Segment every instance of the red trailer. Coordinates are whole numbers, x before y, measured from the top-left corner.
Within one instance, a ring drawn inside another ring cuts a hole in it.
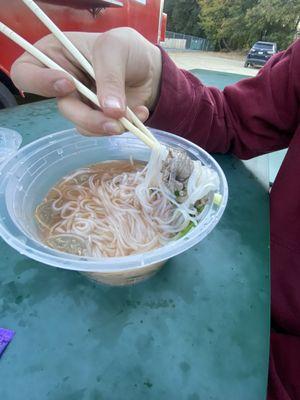
[[[164,0],[50,0],[39,0],[38,3],[48,15],[62,30],[68,31],[103,32],[113,28],[125,26],[134,28],[142,34],[153,43],[157,43],[164,38],[166,17],[163,13],[163,6]],[[23,4],[21,0],[0,0],[0,20],[28,40],[33,43],[49,33],[44,26],[27,7]],[[4,36],[0,34],[0,108],[10,106],[15,104],[14,94],[15,90],[9,78],[9,73],[11,66],[14,61],[23,51],[19,47]]]

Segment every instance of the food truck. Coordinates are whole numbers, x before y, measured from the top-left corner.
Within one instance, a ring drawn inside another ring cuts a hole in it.
[[[55,23],[64,31],[103,32],[116,27],[130,27],[137,30],[153,43],[158,43],[164,39],[166,24],[166,16],[163,12],[163,0],[39,0],[38,4]],[[26,39],[33,43],[49,33],[45,27],[27,7],[19,0],[0,0],[0,20]],[[14,96],[17,92],[9,77],[9,73],[12,63],[24,51],[0,33],[0,108],[8,107],[17,104]]]

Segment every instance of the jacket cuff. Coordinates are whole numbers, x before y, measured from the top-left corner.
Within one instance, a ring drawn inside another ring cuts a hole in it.
[[[202,85],[196,77],[186,71],[179,69],[164,50],[160,48],[162,55],[162,73],[160,95],[155,109],[148,120],[147,125],[151,127],[167,131],[184,136],[185,134],[185,130],[194,118],[196,97],[200,94]],[[196,95],[196,86],[197,88],[197,96]]]

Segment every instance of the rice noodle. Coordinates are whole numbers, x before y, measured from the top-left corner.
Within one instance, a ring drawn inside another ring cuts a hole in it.
[[[89,257],[109,257],[124,256],[149,251],[165,244],[173,239],[192,222],[196,225],[201,217],[196,208],[196,203],[219,188],[219,180],[217,174],[210,168],[202,165],[199,161],[194,162],[194,169],[186,184],[187,199],[182,203],[178,202],[175,194],[170,191],[163,181],[162,169],[164,158],[163,151],[153,150],[148,165],[132,161],[115,161],[103,163],[80,169],[61,180],[48,194],[44,201],[36,210],[36,217],[46,244],[59,250]]]

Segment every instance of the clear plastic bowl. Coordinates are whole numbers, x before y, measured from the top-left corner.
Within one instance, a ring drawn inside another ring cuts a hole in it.
[[[192,159],[198,160],[214,169],[218,173],[220,180],[220,192],[222,200],[220,205],[211,204],[206,207],[202,222],[184,237],[165,246],[146,253],[124,257],[95,259],[76,256],[60,252],[45,246],[40,240],[37,226],[34,219],[35,208],[44,198],[51,187],[64,176],[72,171],[89,164],[110,160],[127,159],[131,156],[135,159],[145,161],[149,159],[150,151],[141,141],[129,133],[119,136],[96,138],[88,138],[80,135],[72,129],[44,137],[22,148],[0,167],[0,234],[7,243],[19,252],[33,259],[48,265],[60,268],[79,271],[100,282],[113,285],[126,285],[141,281],[152,275],[163,265],[165,261],[187,250],[201,241],[216,225],[220,219],[227,204],[228,190],[226,179],[221,168],[209,154],[194,144],[182,138],[169,133],[153,130],[154,135],[163,143],[176,148],[184,148]]]
[[[22,141],[22,136],[17,132],[6,128],[0,127],[0,164],[4,162],[10,158],[13,154],[15,154],[21,145]]]

